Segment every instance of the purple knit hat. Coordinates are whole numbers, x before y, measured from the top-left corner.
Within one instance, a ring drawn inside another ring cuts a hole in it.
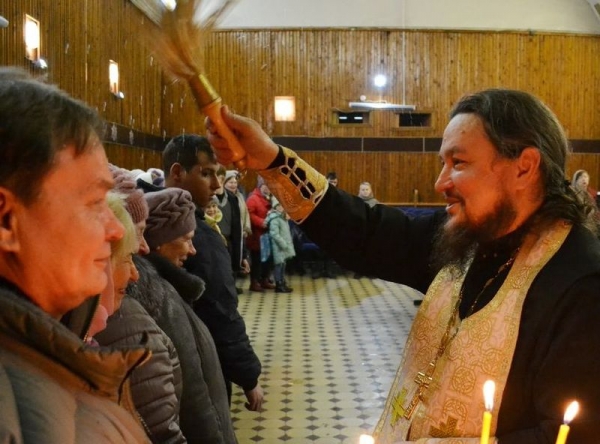
[[[136,188],[135,178],[131,172],[125,169],[109,164],[109,168],[115,182],[113,190],[124,195],[125,199],[126,208],[135,224],[146,220],[149,214],[148,205],[143,196],[143,192]]]
[[[144,235],[150,249],[154,250],[159,246],[172,241],[196,229],[195,211],[195,206],[192,200],[191,194],[187,191],[177,188],[168,188],[160,191],[147,193],[143,196],[149,205],[149,215],[146,228]]]

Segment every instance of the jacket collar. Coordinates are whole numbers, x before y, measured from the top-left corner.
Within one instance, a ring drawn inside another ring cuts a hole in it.
[[[57,320],[53,318],[29,301],[22,293],[2,283],[0,290],[0,334],[8,336],[15,342],[44,355],[68,369],[89,384],[92,390],[118,401],[122,384],[131,371],[150,357],[150,352],[143,348],[132,348],[120,350],[86,345],[80,338]]]
[[[205,289],[205,282],[200,278],[187,272],[184,268],[178,267],[163,257],[156,253],[151,253],[145,256],[145,257],[154,267],[160,276],[171,284],[179,294],[187,303],[191,304],[200,298]]]

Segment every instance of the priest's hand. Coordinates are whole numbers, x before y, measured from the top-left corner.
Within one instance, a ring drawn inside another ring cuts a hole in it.
[[[262,129],[259,124],[255,121],[246,117],[231,113],[227,106],[223,106],[221,110],[223,120],[237,138],[246,153],[245,162],[246,168],[254,170],[262,170],[267,168],[273,161],[279,152],[279,148]],[[207,132],[207,137],[216,154],[218,162],[225,165],[231,164],[234,157],[227,141],[218,133],[218,129],[208,117],[205,122]]]

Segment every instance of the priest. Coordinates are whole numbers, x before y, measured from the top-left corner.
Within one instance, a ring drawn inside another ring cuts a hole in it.
[[[322,249],[347,269],[413,287],[426,293],[411,330],[399,368],[374,435],[378,444],[405,443],[479,443],[483,407],[482,384],[491,378],[496,384],[491,430],[495,440],[502,444],[554,443],[567,403],[578,399],[582,410],[571,426],[569,441],[582,444],[595,443],[600,424],[600,354],[600,244],[591,208],[577,199],[564,175],[569,147],[563,128],[548,107],[529,93],[494,88],[464,97],[454,106],[439,149],[441,172],[434,186],[447,202],[445,210],[416,219],[380,204],[371,208],[363,201],[329,185],[326,179],[292,151],[273,143],[255,121],[223,111],[223,117],[245,149],[247,166],[258,171],[290,215]],[[233,158],[228,145],[208,119],[208,136],[222,164]]]

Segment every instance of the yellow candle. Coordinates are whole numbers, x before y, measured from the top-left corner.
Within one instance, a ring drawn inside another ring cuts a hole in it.
[[[365,434],[361,434],[359,440],[359,444],[374,444],[375,442],[373,437],[369,435]]]
[[[490,380],[485,382],[483,387],[484,401],[486,411],[483,414],[483,418],[482,431],[481,435],[480,444],[489,444],[490,432],[491,428],[492,416],[491,412],[493,409],[493,405],[495,390],[495,383]]]
[[[556,444],[565,444],[566,442],[567,436],[569,432],[570,428],[568,425],[564,424],[563,423],[560,427],[556,442]]]
[[[487,411],[486,410],[483,414],[483,421],[482,432],[480,442],[480,444],[489,444],[489,441],[491,425],[492,416],[491,412]]]
[[[565,412],[564,419],[564,424],[560,425],[559,431],[556,442],[556,444],[565,444],[567,439],[568,434],[570,429],[569,424],[574,418],[578,412],[579,408],[579,405],[577,401],[574,401],[570,403]]]

